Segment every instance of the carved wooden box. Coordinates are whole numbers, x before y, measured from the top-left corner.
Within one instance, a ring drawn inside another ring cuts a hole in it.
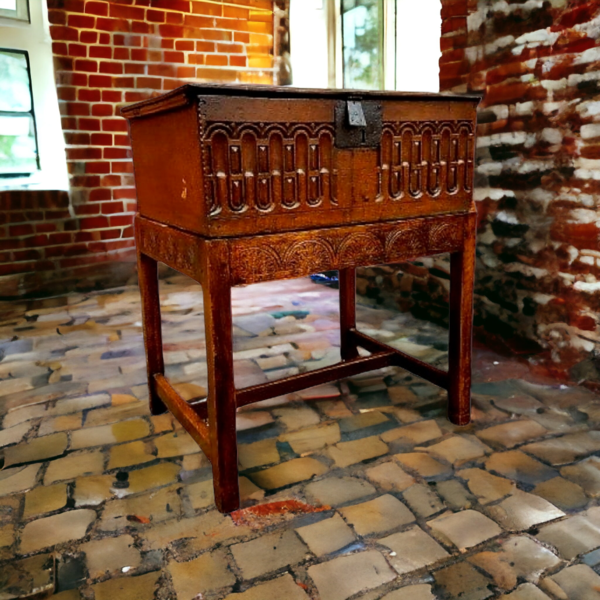
[[[307,90],[258,86],[186,85],[163,96],[127,107],[121,112],[130,122],[139,212],[143,216],[209,237],[224,237],[299,230],[356,223],[392,221],[409,217],[463,212],[470,209],[472,194],[474,139],[477,98],[465,96],[387,92],[357,92],[341,90]]]

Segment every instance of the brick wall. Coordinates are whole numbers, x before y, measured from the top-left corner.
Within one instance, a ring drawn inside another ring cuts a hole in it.
[[[571,377],[600,384],[600,363],[598,359],[600,292],[599,202],[600,196],[600,3],[563,0],[491,3],[460,0],[442,0],[443,27],[440,78],[442,90],[484,92],[479,112],[476,187],[479,221],[476,321],[480,332],[486,331],[516,352],[530,353],[537,347],[543,352],[532,360]]]
[[[47,0],[55,64],[55,73],[70,176],[70,194],[0,193],[0,296],[9,297],[32,294],[48,294],[76,287],[80,289],[120,284],[133,273],[133,236],[132,223],[136,202],[130,149],[126,121],[118,115],[122,104],[141,100],[172,89],[187,81],[217,81],[273,84],[273,6],[271,0]]]

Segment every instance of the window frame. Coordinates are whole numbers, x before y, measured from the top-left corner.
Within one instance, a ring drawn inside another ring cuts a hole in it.
[[[0,45],[0,53],[4,52],[24,55],[26,60],[29,85],[29,89],[31,104],[30,110],[21,112],[17,111],[6,111],[0,110],[0,116],[15,116],[19,117],[28,114],[32,117],[33,127],[36,149],[36,169],[33,171],[26,171],[4,172],[0,171],[0,179],[8,179],[18,177],[27,177],[41,170],[40,161],[39,142],[38,138],[33,89],[33,85],[29,52],[25,50],[10,48],[5,48]]]
[[[31,16],[29,4],[29,0],[16,0],[16,10],[4,9],[0,8],[0,18],[9,19],[29,23],[31,22]]]

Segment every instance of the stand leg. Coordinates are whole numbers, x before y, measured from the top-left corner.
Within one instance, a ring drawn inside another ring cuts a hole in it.
[[[350,360],[358,356],[358,351],[356,346],[350,339],[350,330],[356,328],[356,273],[355,268],[339,269],[340,320],[341,356],[342,360]]]
[[[475,234],[475,217],[473,214],[464,225],[467,229],[465,236],[465,244],[462,252],[451,254],[450,324],[449,337],[449,394],[448,415],[451,422],[457,425],[467,425],[470,421],[471,395],[471,366],[474,274],[476,241]]]
[[[157,261],[150,257],[138,251],[138,271],[139,285],[142,303],[142,320],[146,355],[150,410],[153,415],[162,414],[168,410],[158,396],[154,375],[159,374],[164,374],[164,364],[162,348],[162,335]]]
[[[203,284],[208,373],[208,412],[215,498],[217,508],[224,514],[238,509],[240,503],[239,490],[236,427],[236,404],[233,367],[231,293],[228,258],[225,245],[218,243],[207,248],[206,265]]]

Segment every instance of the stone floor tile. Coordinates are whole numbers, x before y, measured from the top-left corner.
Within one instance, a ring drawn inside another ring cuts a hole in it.
[[[301,407],[284,407],[273,409],[273,413],[277,418],[285,427],[287,431],[293,431],[316,425],[320,422],[320,417],[318,413],[308,406],[303,406]]]
[[[580,486],[568,480],[561,477],[557,477],[539,484],[531,492],[545,499],[561,509],[566,510],[573,510],[585,507],[588,501],[584,491]]]
[[[27,523],[22,531],[19,551],[23,554],[29,553],[65,542],[80,539],[86,535],[87,529],[96,518],[96,513],[88,508],[64,512]]]
[[[413,405],[417,402],[418,398],[415,394],[409,387],[400,385],[398,386],[394,386],[388,387],[388,393],[391,400],[393,404],[405,405],[403,404]]]
[[[32,439],[31,441],[6,448],[4,452],[4,464],[5,468],[20,464],[35,462],[39,462],[62,455],[66,450],[68,443],[68,438],[66,433],[63,432]]]
[[[108,580],[92,586],[92,589],[95,595],[95,600],[114,600],[118,599],[137,600],[154,600],[156,587],[161,574],[159,570],[142,575],[134,577],[121,577]]]
[[[521,483],[533,485],[556,477],[559,474],[553,469],[532,458],[519,450],[511,450],[505,452],[495,453],[490,456],[485,465],[487,470],[498,474]]]
[[[375,493],[376,489],[368,482],[358,478],[348,477],[329,477],[319,481],[313,482],[307,485],[304,491],[307,499],[310,503],[323,506],[329,506],[336,507],[366,497]]]
[[[385,423],[389,424],[390,422],[384,414],[378,411],[370,411],[340,419],[339,424],[341,432],[347,434],[357,432],[357,431]]]
[[[164,462],[159,464],[130,471],[128,475],[128,484],[127,491],[132,494],[174,483],[177,481],[180,470],[180,466],[172,462]]]
[[[393,580],[396,576],[381,554],[373,549],[368,551],[336,558],[327,562],[309,567],[308,573],[314,582],[322,599],[333,600],[344,600],[360,592],[376,588]]]
[[[76,430],[82,426],[83,414],[81,412],[73,414],[49,418],[43,420],[37,432],[38,436],[45,436],[56,432]]]
[[[3,565],[0,577],[0,598],[7,600],[19,598],[35,598],[46,597],[55,589],[55,562],[52,554],[42,554]]]
[[[419,516],[425,518],[429,517],[439,512],[445,508],[444,505],[431,487],[426,484],[418,483],[405,490],[403,497],[413,511]]]
[[[57,481],[72,479],[85,475],[98,474],[102,472],[104,468],[104,455],[100,450],[94,451],[81,451],[68,454],[67,456],[50,462],[46,471],[44,478],[44,485],[49,485]]]
[[[225,552],[217,550],[213,552],[204,554],[199,557],[188,562],[181,562],[171,561],[168,567],[177,596],[177,600],[193,600],[214,591],[232,586],[236,583],[236,578],[231,570]]]
[[[101,393],[82,397],[61,399],[57,401],[54,407],[48,410],[48,416],[59,416],[86,410],[96,408],[110,404],[110,394]],[[88,419],[94,413],[93,409],[88,416]]]
[[[477,545],[501,534],[502,530],[489,518],[477,511],[473,510],[466,510],[455,513],[447,513],[427,523],[428,526],[439,536],[450,543],[454,544],[458,549],[462,551]]]
[[[435,572],[434,577],[437,585],[443,589],[449,597],[467,600],[483,600],[495,595],[489,588],[491,581],[479,572],[470,564],[466,562],[460,562]]]
[[[39,486],[28,492],[25,496],[25,503],[23,517],[26,519],[58,510],[64,507],[67,503],[67,488],[66,484],[57,484],[49,486]]]
[[[277,463],[281,460],[277,448],[277,444],[276,440],[271,438],[248,444],[238,444],[238,458],[239,466],[241,470]]]
[[[516,531],[525,530],[537,525],[562,517],[565,513],[546,500],[536,495],[517,490],[500,503],[487,508],[488,514],[500,525],[505,529],[509,531]]]
[[[67,590],[51,596],[51,600],[81,600],[82,597],[78,589],[72,589],[71,590]]]
[[[478,497],[480,504],[486,504],[498,500],[513,492],[516,488],[515,483],[507,479],[493,475],[485,470],[473,468],[474,469],[466,469],[458,471],[457,475],[468,482],[467,484],[471,492]]]
[[[36,480],[40,465],[35,464],[27,466],[11,468],[0,471],[0,496],[2,496],[14,493],[27,491],[35,486]]]
[[[450,556],[438,542],[428,535],[417,525],[405,531],[393,534],[378,541],[380,545],[386,546],[391,552],[388,556],[389,562],[399,575],[405,574],[434,564]]]
[[[100,408],[90,411],[86,416],[84,423],[84,428],[106,425],[122,421],[136,417],[149,416],[149,410],[147,402],[140,402],[138,403],[133,403],[117,406],[105,408]]]
[[[568,567],[556,574],[549,577],[562,591],[569,600],[596,600],[600,599],[600,576],[592,569],[588,566],[579,564]]]
[[[431,585],[427,584],[419,584],[415,585],[411,585],[401,588],[383,596],[380,600],[436,600],[436,597],[433,595]]]
[[[599,450],[600,450],[600,431],[583,431],[581,432],[530,444],[523,447],[522,450],[539,458],[544,461],[556,466],[571,463]]]
[[[250,533],[250,529],[244,526],[236,525],[229,516],[223,515],[215,510],[196,517],[178,520],[171,520],[159,523],[147,529],[141,534],[148,548],[154,550],[162,550],[173,541],[185,538],[190,538],[189,548],[191,552],[199,553],[212,547],[226,540],[237,537],[241,537]]]
[[[173,433],[168,433],[154,439],[154,443],[156,447],[158,458],[165,458],[174,457],[198,453],[199,449],[198,445],[188,433],[184,430],[180,430]]]
[[[134,546],[135,540],[129,535],[124,535],[117,537],[107,537],[102,539],[90,541],[79,546],[79,551],[85,553],[85,560],[89,575],[93,580],[107,573],[109,574],[120,572],[124,567],[135,568],[142,564],[142,559],[139,551]]]
[[[429,455],[423,452],[417,452],[413,453],[404,453],[394,455],[394,459],[400,463],[403,467],[425,478],[434,478],[447,475],[453,470],[449,467],[441,463]]]
[[[101,531],[119,531],[128,527],[142,526],[148,523],[157,523],[175,517],[180,517],[182,513],[181,500],[178,491],[178,487],[167,487],[149,493],[108,501],[105,506],[98,526]]]
[[[525,442],[542,437],[549,432],[536,421],[528,420],[522,420],[520,421],[512,421],[485,429],[477,432],[476,434],[484,443],[492,445],[496,447],[512,448]]]
[[[341,442],[334,446],[328,448],[327,452],[334,461],[336,467],[342,468],[386,454],[389,451],[387,445],[376,436],[371,436],[364,438],[345,442]]]
[[[584,515],[577,515],[562,521],[544,526],[535,537],[544,543],[549,544],[557,549],[561,557],[570,560],[580,555],[600,547],[600,528],[591,522]]]
[[[295,583],[293,578],[289,573],[267,582],[259,584],[243,592],[228,595],[224,600],[309,600],[308,597],[301,587]]]
[[[150,434],[149,424],[143,419],[132,419],[126,421],[114,423],[110,425],[81,429],[71,432],[71,449],[79,449],[110,444],[115,444],[134,440],[146,437]]]
[[[446,504],[451,508],[455,510],[462,510],[472,508],[475,502],[475,498],[465,487],[460,481],[456,479],[451,480],[436,482],[435,487],[436,492],[441,496]]]
[[[551,598],[534,585],[530,583],[524,583],[517,588],[514,592],[500,596],[500,600],[551,600]]]
[[[445,460],[457,466],[482,458],[486,452],[486,447],[474,437],[470,438],[463,435],[458,435],[446,439],[438,443],[419,450],[423,450],[437,458]]]
[[[567,479],[579,485],[583,488],[587,495],[594,498],[600,496],[600,458],[593,456],[574,465],[566,466],[560,469],[560,474]]]
[[[523,578],[537,583],[544,572],[554,568],[562,562],[551,551],[526,536],[514,536],[503,542],[499,551],[485,551],[468,558],[470,562],[491,576],[498,587],[505,590],[513,589]]]
[[[434,419],[415,423],[387,431],[380,436],[384,442],[388,442],[400,440],[415,444],[419,444],[441,437],[443,433]]]
[[[12,545],[15,539],[15,524],[11,523],[4,525],[0,525],[0,548],[8,547]]]
[[[291,460],[263,470],[252,473],[248,476],[255,484],[264,489],[269,490],[277,489],[303,481],[310,479],[315,476],[322,475],[327,472],[327,468],[324,464],[313,458],[305,457]]]
[[[341,438],[340,427],[338,423],[329,423],[293,432],[286,433],[279,436],[279,441],[284,442],[288,442],[294,452],[301,455],[307,453],[338,443]]]
[[[364,536],[383,533],[415,521],[415,517],[405,505],[392,495],[387,494],[369,501],[345,507],[339,511],[348,523],[352,525],[357,534]]]
[[[245,579],[252,579],[280,569],[301,562],[306,558],[308,550],[292,530],[265,535],[251,541],[232,545],[230,548],[235,561]]]
[[[353,415],[348,408],[345,403],[341,400],[326,400],[318,402],[318,405],[321,411],[330,418],[338,419]]]
[[[32,425],[31,422],[25,422],[18,425],[0,430],[0,448],[6,446],[19,443],[29,431]]]
[[[113,488],[115,481],[115,477],[108,475],[97,475],[95,476],[81,477],[76,479],[74,489],[72,495],[75,503],[75,507],[78,508],[85,506],[97,506],[114,495]]]
[[[340,516],[336,514],[332,517],[296,529],[296,531],[309,548],[312,553],[319,557],[335,552],[356,541],[356,539],[352,531]]]
[[[109,459],[107,468],[108,470],[145,463],[156,459],[156,456],[152,454],[148,442],[138,441],[132,442],[111,447],[109,451]]]
[[[247,412],[241,412],[236,415],[236,428],[238,432],[244,431],[264,426],[275,422],[273,417],[268,411],[251,411]]]
[[[394,492],[401,492],[411,486],[415,482],[414,478],[401,469],[395,462],[384,462],[368,469],[365,472],[366,477],[373,483],[385,491]]]

